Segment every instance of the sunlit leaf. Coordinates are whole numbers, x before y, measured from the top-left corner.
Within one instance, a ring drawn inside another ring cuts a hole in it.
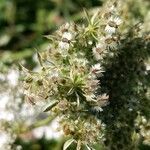
[[[88,13],[86,9],[84,9],[84,13],[87,20],[90,25],[91,23],[90,18]]]
[[[46,108],[44,111],[45,112],[49,111],[58,104],[58,101],[57,101],[53,103],[47,107]]]
[[[68,140],[64,143],[63,150],[67,150],[68,147],[74,142],[76,141],[74,139],[70,139]]]
[[[77,147],[76,150],[81,150],[81,143],[80,139],[77,143]]]
[[[23,72],[27,73],[31,72],[30,71],[20,64],[19,65],[20,67]]]
[[[77,92],[75,92],[77,100],[77,106],[81,105],[80,104],[80,100],[79,96]]]
[[[97,10],[96,13],[95,12],[91,19],[91,23],[94,24],[96,17],[97,17],[99,12]]]
[[[86,145],[87,150],[92,150],[92,148],[90,148],[86,143],[85,147]]]
[[[74,92],[74,88],[73,87],[68,91],[67,95],[72,95]]]
[[[37,52],[37,56],[40,64],[43,68],[43,63],[42,58],[39,52]]]

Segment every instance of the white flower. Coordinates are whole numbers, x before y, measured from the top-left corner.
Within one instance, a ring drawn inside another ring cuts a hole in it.
[[[98,43],[97,45],[96,43],[96,48],[105,48],[104,43]]]
[[[92,41],[88,41],[88,44],[91,45],[94,43]]]
[[[102,55],[104,52],[106,48],[106,45],[103,37],[102,39],[100,39],[99,43],[96,44],[96,45],[92,50],[94,56],[96,60],[98,60],[102,59]]]
[[[101,74],[99,73],[103,72],[102,68],[99,62],[97,65],[96,63],[93,67],[92,65],[91,72],[95,74]]]
[[[68,29],[70,26],[71,25],[67,22],[64,26],[65,29]]]
[[[110,12],[116,12],[117,10],[115,6],[113,4],[109,9]]]
[[[61,41],[59,43],[59,48],[63,50],[68,50],[70,45],[69,44],[69,43]]]
[[[64,32],[62,36],[62,41],[59,42],[59,45],[58,45],[60,49],[64,50],[68,50],[70,46],[70,42],[72,39],[73,38],[71,33],[67,32]]]
[[[118,17],[112,18],[111,16],[110,20],[115,22],[118,27],[122,22],[122,20]]]
[[[103,110],[101,107],[97,106],[96,105],[93,109],[97,112],[102,112]]]
[[[63,39],[67,39],[69,41],[73,40],[72,39],[72,34],[68,32],[64,32],[62,36]]]
[[[91,89],[91,91],[96,90],[98,88],[99,80],[95,79],[95,75],[90,77],[92,78],[88,81],[87,82],[89,86]]]
[[[86,95],[86,100],[89,101],[95,101],[96,102],[95,98],[97,97],[93,94],[89,94],[91,95]]]
[[[110,19],[109,19],[107,24],[105,28],[105,31],[110,34],[112,34],[116,32],[116,28],[122,23],[122,20],[118,17],[110,17]]]
[[[110,25],[106,25],[105,30],[108,34],[112,34],[115,33],[116,29],[115,27],[111,27]]]
[[[114,40],[116,40],[114,36],[113,38],[111,34],[110,34],[106,36],[105,39],[105,43],[110,47],[114,49],[116,46],[116,41]],[[109,52],[110,57],[113,53],[114,56],[114,53]]]
[[[97,52],[96,48],[94,46],[93,50],[93,54],[96,60],[98,60],[102,59],[101,55]]]

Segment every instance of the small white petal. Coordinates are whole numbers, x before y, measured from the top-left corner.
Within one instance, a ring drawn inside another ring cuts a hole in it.
[[[103,43],[98,43],[97,45],[96,43],[96,48],[103,48]]]
[[[108,25],[106,25],[105,30],[107,33],[111,34],[115,33],[116,30],[117,29]]]
[[[96,60],[100,60],[102,57],[96,50],[96,48],[93,48],[93,54]]]
[[[64,42],[60,41],[62,42],[59,42],[59,48],[62,49],[68,50],[69,48],[69,43]]]
[[[92,73],[97,74],[101,74],[99,73],[103,72],[101,65],[98,63],[99,64],[94,64],[96,65],[92,66],[91,71]]]
[[[64,32],[62,36],[62,38],[65,38],[69,40],[69,41],[72,40],[72,34],[68,32]]]
[[[100,64],[101,63],[99,63],[95,64],[93,67],[92,65],[92,70],[101,70],[102,68]]]
[[[98,112],[102,112],[103,110],[101,107],[97,106],[96,107],[95,105],[94,110]]]
[[[122,21],[119,17],[115,17],[117,18],[114,18],[114,22],[118,25],[119,25],[123,22]]]
[[[91,45],[94,43],[92,41],[88,41],[88,44]]]

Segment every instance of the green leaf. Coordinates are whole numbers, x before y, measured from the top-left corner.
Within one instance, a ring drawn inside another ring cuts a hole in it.
[[[88,13],[86,9],[84,7],[84,13],[87,20],[90,25],[91,23],[90,18]]]
[[[77,143],[77,147],[76,150],[81,150],[81,143],[80,139]]]
[[[20,64],[19,65],[20,67],[23,72],[28,73],[29,73],[29,70],[25,68],[25,67]]]
[[[48,39],[48,40],[55,41],[53,40],[58,40],[58,38],[56,36],[52,35],[45,35],[44,37]]]
[[[96,19],[96,17],[97,17],[99,12],[97,10],[96,13],[95,12],[91,19],[91,21],[92,25],[93,25]]]
[[[74,142],[76,141],[74,139],[70,139],[68,140],[64,143],[63,150],[65,150]]]
[[[44,111],[45,112],[49,111],[58,104],[58,101],[57,101],[53,103],[47,107]]]
[[[67,95],[72,95],[74,92],[74,88],[73,87],[68,91]]]
[[[39,63],[40,63],[41,67],[43,67],[43,62],[42,57],[38,51],[36,50],[37,51],[37,55]]]
[[[74,77],[74,83],[78,83],[79,78],[76,74]]]
[[[78,94],[79,93],[75,92],[77,100],[77,104],[78,108],[80,104],[80,99]]]
[[[87,144],[85,145],[88,150],[92,150]]]

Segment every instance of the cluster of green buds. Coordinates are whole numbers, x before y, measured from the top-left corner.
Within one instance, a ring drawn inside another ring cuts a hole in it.
[[[59,116],[60,124],[60,128],[65,132],[63,133],[71,138],[64,144],[64,150],[72,143],[77,143],[77,149],[80,150],[82,146],[86,146],[88,150],[94,143],[99,141],[103,138],[105,125],[92,114],[103,112],[103,107],[109,104],[109,97],[106,93],[102,93],[100,89],[100,82],[98,79],[104,71],[102,64],[106,56],[113,53],[112,48],[114,48],[118,38],[117,30],[122,21],[118,16],[116,8],[116,4],[114,3],[111,8],[107,3],[105,7],[104,5],[104,10],[96,12],[91,18],[85,10],[86,20],[87,18],[87,24],[83,25],[77,25],[74,23],[67,23],[63,25],[51,36],[46,36],[50,40],[50,44],[47,51],[42,52],[37,54],[38,58],[41,68],[38,72],[34,72],[27,69],[22,66],[23,71],[25,72],[25,76],[23,86],[27,101],[34,105],[40,101],[45,103],[46,107],[43,111],[47,112],[48,111]]]

